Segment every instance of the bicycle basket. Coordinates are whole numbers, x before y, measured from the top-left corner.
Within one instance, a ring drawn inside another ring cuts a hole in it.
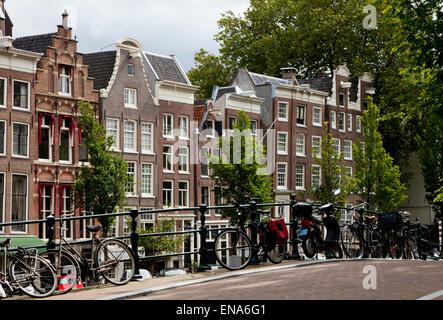
[[[270,238],[274,240],[271,242],[275,242],[275,244],[281,245],[285,245],[288,239],[288,232],[284,219],[280,219],[276,220],[270,221],[268,223],[268,229],[270,234]]]
[[[381,229],[392,229],[396,228],[401,227],[402,223],[402,216],[397,212],[391,212],[389,213],[382,213],[378,214],[378,224]]]

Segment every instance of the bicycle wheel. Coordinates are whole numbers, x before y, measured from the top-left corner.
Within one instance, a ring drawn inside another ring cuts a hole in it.
[[[279,244],[275,244],[272,248],[267,248],[266,252],[266,256],[272,263],[277,264],[281,262],[284,258],[286,253],[286,245]]]
[[[61,252],[59,257],[59,250],[49,250],[39,256],[51,263],[52,266],[56,269],[57,279],[57,288],[54,294],[63,294],[67,293],[73,289],[77,283],[80,275],[80,268],[76,259],[70,254],[64,251]]]
[[[401,237],[398,234],[398,232],[390,232],[388,236],[388,242],[389,246],[388,251],[389,256],[394,259],[401,259],[403,256],[403,245]]]
[[[369,241],[371,253],[371,257],[374,258],[385,258],[386,256],[386,252],[384,248],[384,241],[383,236],[380,229],[376,228],[370,232],[370,237]]]
[[[98,270],[105,279],[109,282],[116,285],[123,285],[129,282],[133,277],[135,269],[135,259],[131,249],[122,241],[114,239],[109,239],[102,242],[98,247],[95,254],[95,260]]]
[[[235,230],[226,230],[218,234],[214,242],[214,249],[217,262],[225,268],[229,270],[237,270],[245,268],[250,262],[252,255],[252,246],[248,237],[244,232]]]
[[[23,256],[13,261],[10,266],[10,274],[12,279],[19,287],[21,291],[32,297],[43,298],[51,295],[55,290],[57,286],[57,278],[53,266],[44,259],[39,256]]]
[[[357,259],[363,257],[364,249],[361,238],[356,229],[349,225],[345,225],[342,230],[340,234],[341,239],[342,247],[347,257]]]

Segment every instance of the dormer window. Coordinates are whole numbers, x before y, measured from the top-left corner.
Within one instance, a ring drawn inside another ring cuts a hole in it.
[[[133,64],[129,64],[128,63],[127,68],[128,75],[133,76],[134,76],[135,73],[134,66]]]
[[[344,94],[340,93],[339,96],[339,103],[340,107],[344,107],[345,105],[345,98]]]
[[[62,94],[69,95],[71,94],[71,88],[72,72],[72,68],[68,66],[60,66],[59,69],[58,90],[58,92]]]

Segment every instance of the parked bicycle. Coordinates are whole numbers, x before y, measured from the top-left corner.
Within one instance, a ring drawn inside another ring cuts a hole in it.
[[[215,257],[218,263],[228,270],[237,270],[242,269],[249,265],[255,252],[257,252],[257,257],[263,261],[267,259],[273,263],[277,264],[281,262],[286,254],[287,240],[288,233],[283,219],[272,221],[256,223],[254,221],[250,221],[247,227],[251,231],[256,230],[259,234],[259,243],[253,248],[250,237],[247,234],[246,229],[242,223],[241,215],[244,208],[238,207],[238,214],[239,217],[237,226],[224,230],[217,235],[214,244]]]
[[[2,248],[3,264],[0,274],[0,297],[6,298],[5,288],[11,295],[19,290],[32,297],[41,298],[48,297],[56,290],[57,284],[56,273],[50,263],[38,255],[38,249],[26,249],[19,247],[14,251],[8,251],[11,242],[10,238],[0,243],[0,248]]]
[[[97,283],[103,280],[107,281],[115,285],[123,285],[127,283],[132,279],[135,269],[135,259],[132,250],[127,244],[120,240],[116,239],[101,239],[96,235],[101,229],[102,225],[92,226],[87,226],[86,230],[92,233],[91,243],[91,257],[85,257],[72,246],[64,237],[64,226],[61,218],[59,230],[60,230],[60,241],[56,248],[48,250],[41,256],[49,260],[55,267],[59,281],[58,289],[55,294],[61,294],[69,292],[80,281],[87,284],[92,281]]]

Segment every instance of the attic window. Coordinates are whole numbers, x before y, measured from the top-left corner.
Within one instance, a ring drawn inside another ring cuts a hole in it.
[[[134,76],[135,73],[134,66],[133,64],[128,64],[127,67],[128,75]]]

